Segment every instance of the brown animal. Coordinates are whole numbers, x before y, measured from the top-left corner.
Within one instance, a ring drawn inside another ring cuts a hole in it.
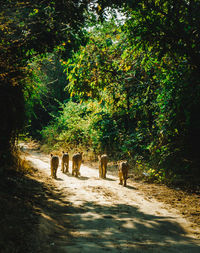
[[[51,172],[51,176],[56,179],[57,178],[57,174],[56,176],[57,173],[57,169],[59,164],[59,157],[56,155],[51,154],[50,164]]]
[[[102,178],[106,178],[107,168],[108,160],[108,156],[106,154],[102,154],[104,155],[98,156],[99,162],[99,177]]]
[[[80,174],[80,167],[82,162],[82,158],[83,152],[79,152],[79,153],[74,154],[72,158],[72,175],[76,174],[75,175],[77,178]]]
[[[61,171],[64,173],[69,172],[69,154],[64,152],[65,151],[62,151],[61,166]]]
[[[118,173],[120,182],[119,184],[126,186],[126,182],[128,178],[128,174],[129,166],[127,162],[128,161],[122,161],[120,162],[119,163],[119,168]]]

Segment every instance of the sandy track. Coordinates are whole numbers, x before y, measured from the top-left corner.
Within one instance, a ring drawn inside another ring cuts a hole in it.
[[[200,253],[200,240],[196,238],[189,222],[183,218],[174,210],[168,210],[170,208],[155,200],[146,198],[137,188],[137,184],[128,182],[128,186],[124,187],[118,184],[118,178],[108,174],[106,180],[98,179],[98,170],[81,164],[81,178],[76,178],[71,175],[71,162],[70,165],[70,173],[64,175],[58,168],[58,180],[50,179],[49,157],[37,152],[31,152],[26,158],[41,172],[41,176],[40,180],[52,186],[52,191],[56,192],[56,197],[53,195],[48,197],[49,206],[44,209],[41,216],[41,235],[48,239],[49,243],[45,245],[46,241],[44,238],[44,244],[45,252],[68,252],[72,253],[77,252],[83,253],[90,252],[162,252]]]

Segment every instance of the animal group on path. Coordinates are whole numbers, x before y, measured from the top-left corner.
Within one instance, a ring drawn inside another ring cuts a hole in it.
[[[127,161],[122,161],[118,162],[118,168],[119,184],[126,186],[126,182],[128,178],[128,175],[129,165]],[[83,156],[83,152],[79,152],[72,155],[72,175],[77,177],[80,176],[80,169],[82,162]],[[99,178],[101,178],[105,179],[106,177],[108,161],[108,157],[107,154],[103,154],[98,156],[99,162]],[[60,156],[51,154],[50,162],[51,176],[56,179],[57,177],[57,171],[59,164],[59,157]],[[69,173],[69,156],[68,152],[66,152],[62,151],[61,162],[61,171],[64,173]]]

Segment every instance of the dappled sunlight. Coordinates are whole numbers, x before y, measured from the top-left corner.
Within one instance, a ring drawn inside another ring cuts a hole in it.
[[[59,252],[73,252],[74,249],[78,252],[119,252],[123,251],[128,252],[153,252],[157,250],[160,252],[198,252],[200,241],[191,237],[187,230],[186,221],[173,212],[170,212],[163,208],[161,203],[151,200],[145,199],[134,185],[128,182],[128,186],[124,187],[118,184],[118,178],[111,176],[108,172],[108,176],[111,180],[98,179],[98,170],[93,169],[86,166],[81,166],[81,176],[77,178],[71,175],[71,162],[70,164],[69,173],[63,174],[59,166],[57,176],[62,180],[55,180],[49,177],[49,165],[44,159],[40,160],[39,156],[33,153],[28,159],[41,171],[40,184],[49,184],[51,191],[45,189],[43,201],[38,203],[37,207],[40,211],[40,220],[38,228],[39,234],[45,234],[51,242],[46,249],[56,250]]]
[[[111,206],[94,204],[93,202],[85,202],[79,207],[71,205],[62,205],[62,200],[60,200],[60,205],[53,206],[51,202],[52,210],[56,209],[59,216],[59,220],[62,216],[62,220],[70,220],[76,229],[76,232],[70,232],[74,239],[82,242],[83,244],[85,239],[88,244],[91,239],[94,244],[95,240],[102,242],[103,247],[113,248],[116,244],[121,248],[125,243],[127,249],[136,247],[135,243],[141,240],[145,241],[149,244],[164,245],[170,247],[176,242],[176,247],[184,245],[186,246],[193,242],[193,240],[184,236],[185,232],[183,228],[175,221],[168,221],[172,217],[167,217],[148,215],[141,212],[135,207],[128,205],[115,205]],[[62,215],[60,215],[61,209],[62,211]]]
[[[166,246],[170,252],[177,252],[180,248],[181,252],[186,252],[190,249],[195,249],[195,241],[184,235],[185,233],[184,229],[175,221],[173,222],[168,220],[169,217],[159,217],[142,213],[136,207],[132,207],[128,205],[116,205],[111,207],[102,205],[95,205],[91,202],[85,202],[80,208],[72,205],[66,207],[66,213],[62,215],[73,224],[73,229],[69,231],[73,241],[77,245],[76,247],[80,248],[84,251],[86,246],[94,250],[97,245],[101,245],[101,250],[112,250],[118,252],[117,249],[122,249],[125,247],[126,250],[134,249],[141,250],[146,245],[151,248],[159,247],[160,251],[163,247],[164,250]],[[61,208],[58,204],[57,211]],[[128,210],[128,212],[123,212],[123,210]],[[197,252],[196,250],[191,252]]]
[[[0,120],[0,253],[98,253],[103,252],[122,253],[193,253],[200,252],[200,175],[199,164],[200,122],[199,118],[200,98],[200,51],[199,0],[191,1],[117,1],[88,0],[36,1],[10,1],[1,1],[0,10],[1,29],[0,50]],[[156,188],[152,187],[151,183],[156,183]]]

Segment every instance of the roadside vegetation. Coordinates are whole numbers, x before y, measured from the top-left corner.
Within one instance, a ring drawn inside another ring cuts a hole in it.
[[[82,1],[81,5],[71,4],[65,14],[65,8],[54,1],[45,4],[41,1],[30,7],[28,3],[22,1],[14,22],[9,15],[15,8],[7,1],[3,7],[9,11],[2,12],[2,34],[1,47],[7,50],[7,62],[0,60],[4,67],[1,76],[1,93],[6,99],[1,100],[3,107],[1,114],[3,121],[1,125],[1,161],[5,163],[19,133],[40,141],[43,150],[81,150],[94,159],[99,153],[107,153],[111,159],[115,161],[125,159],[129,161],[136,174],[145,176],[149,180],[164,183],[185,185],[197,187],[200,181],[199,160],[199,146],[200,136],[199,132],[200,120],[199,116],[200,100],[199,70],[200,66],[199,29],[199,1],[179,2],[173,1],[132,1],[126,5],[121,1],[99,1],[95,4],[88,5],[88,1]]]
[[[64,211],[58,204],[52,205],[52,196],[56,203],[61,197],[55,188],[55,183],[21,158],[22,154],[17,145],[21,141],[28,142],[31,150],[35,148],[29,142],[39,143],[40,150],[47,153],[59,153],[63,150],[71,152],[84,151],[84,159],[97,167],[97,155],[107,153],[109,158],[109,172],[117,171],[116,161],[127,160],[130,165],[135,186],[145,194],[145,198],[155,198],[177,209],[198,228],[200,224],[199,198],[200,188],[200,158],[199,154],[200,132],[200,119],[199,115],[200,101],[200,0],[179,1],[175,0],[125,1],[117,0],[107,1],[69,0],[55,1],[39,0],[35,1],[19,0],[15,1],[3,0],[0,6],[0,172],[1,229],[0,248],[3,253],[46,252],[46,244],[50,249],[53,245],[45,228],[40,225],[44,222],[54,238],[60,223],[59,211]],[[66,230],[59,235],[68,237],[68,221],[64,226]],[[52,222],[47,216],[58,222],[57,226]],[[137,182],[137,178],[145,180]],[[66,217],[66,208],[63,213]]]

